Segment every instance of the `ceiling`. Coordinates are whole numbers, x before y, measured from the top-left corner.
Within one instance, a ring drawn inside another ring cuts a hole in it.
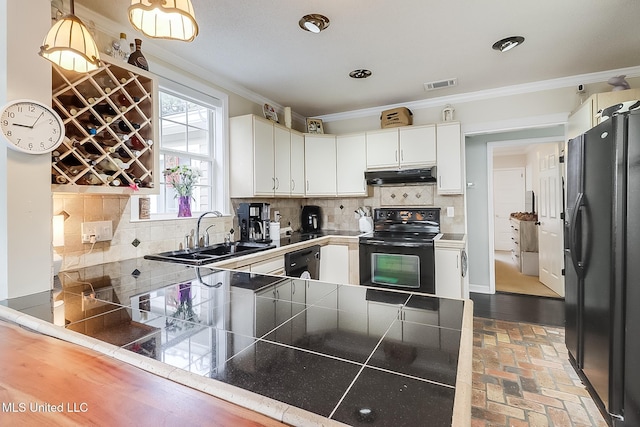
[[[291,106],[294,112],[309,117],[504,87],[640,65],[640,32],[636,29],[640,18],[640,0],[585,1],[581,0],[542,0],[525,2],[516,0],[410,0],[392,1],[370,0],[253,0],[192,0],[201,32],[193,43],[157,40],[153,43],[218,76],[283,106]],[[129,28],[128,38],[141,37],[127,22],[128,0],[77,0],[76,4],[87,8]],[[299,29],[298,22],[302,15],[320,13],[330,18],[330,26],[318,35]],[[526,38],[524,44],[506,53],[496,52],[490,48],[498,39],[518,34]],[[458,86],[426,92],[423,83],[458,78]],[[349,77],[349,72],[361,68],[370,69],[374,75],[358,81]]]

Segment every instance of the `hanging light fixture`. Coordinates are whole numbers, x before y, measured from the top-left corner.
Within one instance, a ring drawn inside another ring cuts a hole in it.
[[[44,40],[40,50],[39,55],[67,70],[79,72],[88,72],[97,69],[100,64],[98,49],[94,40],[88,29],[74,13],[74,0],[70,0],[70,13],[59,20],[52,26]]]
[[[185,41],[193,41],[198,34],[198,28],[191,0],[131,0],[131,5],[129,8],[129,19],[133,27],[144,34],[149,37]]]

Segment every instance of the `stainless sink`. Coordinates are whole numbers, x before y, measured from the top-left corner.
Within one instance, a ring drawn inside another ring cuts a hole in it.
[[[148,259],[199,266],[239,256],[253,253],[273,248],[276,246],[269,243],[247,242],[233,242],[229,244],[222,243],[194,249],[162,252],[157,254],[145,255],[144,258]]]

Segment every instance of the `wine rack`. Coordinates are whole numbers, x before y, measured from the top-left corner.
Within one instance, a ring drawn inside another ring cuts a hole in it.
[[[158,134],[157,127],[158,108],[157,95],[157,81],[150,73],[116,60],[102,59],[102,66],[90,73],[74,73],[53,65],[52,92],[52,106],[62,118],[65,125],[65,137],[63,142],[52,154],[52,189],[56,192],[119,193],[130,194],[135,188],[137,194],[154,194],[158,192],[157,174],[159,154],[155,142]]]

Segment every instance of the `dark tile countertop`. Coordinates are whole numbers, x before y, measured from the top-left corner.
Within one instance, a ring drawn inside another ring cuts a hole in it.
[[[464,301],[415,294],[375,290],[363,286],[341,285],[202,267],[197,268],[140,258],[60,273],[63,291],[1,301],[2,305],[52,321],[51,299],[64,300],[65,327],[161,361],[174,367],[251,391],[334,420],[357,426],[422,425],[451,426],[455,394]]]

